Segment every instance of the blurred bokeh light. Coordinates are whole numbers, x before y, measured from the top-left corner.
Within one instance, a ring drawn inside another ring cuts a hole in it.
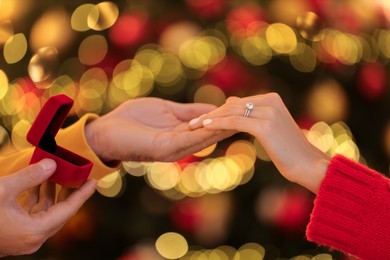
[[[63,93],[76,100],[66,124],[70,124],[87,113],[104,115],[125,101],[148,96],[158,97],[184,103],[195,102],[222,105],[230,95],[241,97],[278,91],[308,140],[320,150],[330,155],[340,154],[369,165],[388,175],[390,155],[390,125],[389,114],[390,1],[348,0],[273,0],[257,1],[217,0],[82,1],[63,1],[0,0],[0,145],[4,153],[12,149],[23,149],[30,146],[26,140],[26,133],[46,100],[51,96]],[[339,253],[315,245],[304,240],[304,229],[310,213],[313,197],[309,192],[282,179],[260,142],[245,134],[238,134],[175,162],[124,162],[119,170],[99,180],[97,193],[63,229],[32,257],[38,259],[121,259],[125,260],[174,259],[244,260],[249,259],[338,259]]]

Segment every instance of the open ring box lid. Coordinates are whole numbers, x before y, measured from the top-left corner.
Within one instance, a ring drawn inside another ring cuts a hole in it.
[[[73,105],[73,100],[62,94],[51,97],[47,100],[31,127],[27,135],[27,140],[36,147],[30,161],[30,164],[38,162],[45,158],[53,159],[57,164],[56,172],[50,177],[50,180],[65,187],[72,188],[77,188],[87,180],[93,165],[91,161],[72,152],[56,144],[55,137],[60,129]]]

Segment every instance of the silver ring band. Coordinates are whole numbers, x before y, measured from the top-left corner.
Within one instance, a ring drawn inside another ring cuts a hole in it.
[[[246,106],[246,109],[244,113],[244,117],[249,117],[250,112],[254,109],[254,107],[253,103],[248,102],[245,106]]]

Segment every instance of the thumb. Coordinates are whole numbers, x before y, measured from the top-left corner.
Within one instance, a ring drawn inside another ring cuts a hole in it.
[[[50,159],[44,159],[39,162],[35,164],[30,165],[27,167],[13,174],[4,177],[4,187],[6,190],[7,194],[13,195],[12,198],[17,196],[26,190],[42,183],[48,179],[55,171],[56,167],[55,161]]]

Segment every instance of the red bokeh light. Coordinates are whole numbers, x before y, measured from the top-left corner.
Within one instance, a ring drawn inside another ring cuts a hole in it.
[[[243,37],[249,34],[258,32],[258,24],[260,23],[266,22],[267,19],[263,10],[261,7],[255,4],[246,4],[248,5],[243,5],[235,9],[228,13],[226,21],[228,30],[234,35],[239,37]]]
[[[381,97],[385,90],[385,86],[387,81],[387,77],[385,69],[383,65],[378,63],[367,63],[362,66],[360,71],[358,75],[358,89],[361,95],[366,99],[370,101],[374,101]]]
[[[222,13],[225,9],[226,5],[226,1],[224,0],[186,0],[187,3],[190,8],[197,16],[208,19],[217,17],[222,14]]]
[[[148,40],[150,37],[151,25],[150,27],[148,16],[142,13],[135,13],[131,14],[126,14],[121,16],[110,30],[109,32],[109,36],[113,44],[114,44],[118,47],[123,48],[131,47],[139,44]]]

